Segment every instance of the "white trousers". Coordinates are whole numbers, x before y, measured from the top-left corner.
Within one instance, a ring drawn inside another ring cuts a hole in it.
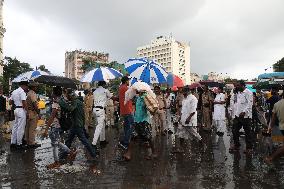
[[[94,113],[96,117],[97,121],[97,125],[95,131],[93,140],[92,144],[95,145],[96,145],[99,137],[100,137],[100,141],[105,141],[105,116],[106,118],[105,114],[105,110],[96,108],[94,108]]]
[[[15,144],[20,145],[22,144],[22,140],[24,135],[26,123],[26,113],[24,109],[20,108],[16,108],[14,111],[15,119],[14,124],[12,129],[11,144]]]
[[[217,131],[217,132],[221,132],[224,133],[226,128],[226,121],[224,120],[214,120]]]
[[[191,126],[187,126],[185,127],[181,125],[179,125],[177,130],[176,134],[178,138],[188,139],[192,140],[195,139],[199,141],[203,140],[202,139],[202,138],[198,132],[197,129],[197,127]]]
[[[171,111],[170,109],[166,109],[166,125],[165,123],[166,127],[165,130],[166,128],[169,132],[170,131],[174,132],[174,128],[172,123],[171,116],[172,116]]]

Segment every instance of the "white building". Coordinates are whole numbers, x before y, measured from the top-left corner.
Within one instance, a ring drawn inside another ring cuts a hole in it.
[[[191,83],[195,83],[200,81],[203,79],[196,73],[190,73],[191,79]]]
[[[3,4],[4,0],[0,0],[0,76],[4,75],[3,74],[3,39],[5,31],[6,31],[3,24]]]
[[[222,73],[221,74],[219,73],[213,72],[209,72],[208,75],[208,80],[214,81],[218,82],[217,81],[223,82],[221,81],[224,81],[224,77]]]
[[[190,74],[190,48],[188,44],[177,41],[172,37],[167,37],[161,36],[151,41],[151,44],[140,47],[137,48],[137,56],[155,60],[163,66],[168,73],[171,72],[179,77],[184,80],[185,84],[189,84],[191,83]]]

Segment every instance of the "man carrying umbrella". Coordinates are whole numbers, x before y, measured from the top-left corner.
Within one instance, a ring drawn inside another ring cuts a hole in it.
[[[15,115],[15,119],[14,124],[12,129],[11,144],[11,149],[21,149],[23,148],[22,143],[22,141],[24,134],[26,124],[26,120],[27,116],[26,113],[28,109],[27,110],[26,96],[26,92],[28,89],[28,82],[26,81],[22,81],[20,82],[19,83],[19,88],[13,91],[12,94],[11,99],[13,102],[15,106],[14,115]]]

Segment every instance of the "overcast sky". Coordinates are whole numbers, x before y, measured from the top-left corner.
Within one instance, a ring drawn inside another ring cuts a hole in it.
[[[29,62],[33,67],[43,64],[55,74],[62,74],[64,70],[64,51],[77,49],[90,50],[95,50],[109,53],[111,60],[117,60],[124,63],[128,58],[136,56],[136,48],[149,43],[155,37],[172,33],[175,39],[190,43],[191,47],[190,57],[192,73],[205,74],[211,71],[222,73],[227,73],[233,77],[242,78],[254,78],[284,56],[284,0],[279,0],[4,0],[4,23],[6,30],[4,41],[4,52],[5,56],[17,57],[21,61]]]

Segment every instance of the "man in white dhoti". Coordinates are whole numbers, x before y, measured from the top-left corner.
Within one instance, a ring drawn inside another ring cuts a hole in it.
[[[226,124],[225,119],[226,121],[225,110],[225,104],[226,102],[225,95],[223,92],[223,88],[221,87],[219,87],[217,93],[217,94],[214,100],[214,107],[213,120],[217,130],[216,134],[219,136],[223,136],[226,128]]]
[[[198,101],[196,97],[191,93],[188,92],[190,92],[188,87],[183,88],[184,98],[182,102],[181,114],[179,127],[178,127],[176,135],[177,135],[177,142],[180,138],[180,143],[181,147],[183,145],[184,139],[189,139],[191,140],[195,139],[201,142],[203,140],[197,131],[197,105]],[[177,152],[183,152],[178,150]]]

